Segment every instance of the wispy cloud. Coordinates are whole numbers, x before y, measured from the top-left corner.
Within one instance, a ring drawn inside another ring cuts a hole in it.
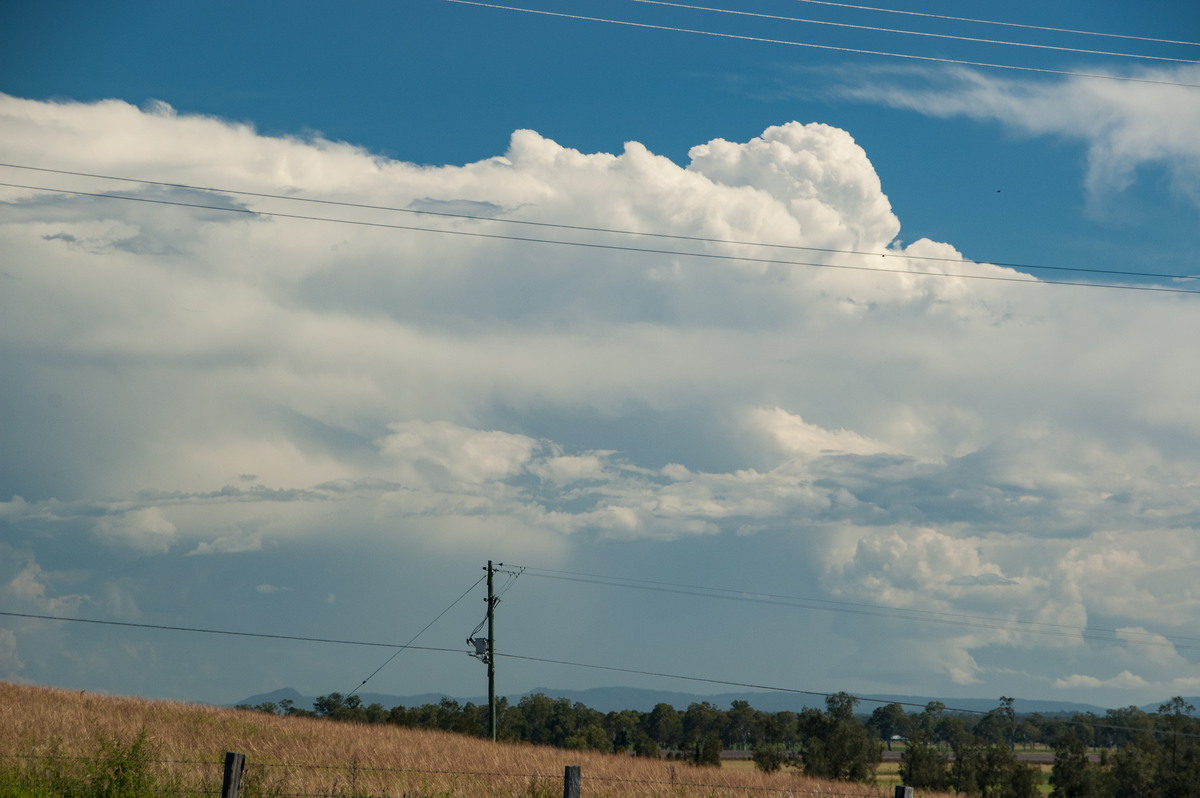
[[[1171,68],[1147,69],[1129,75],[1149,82],[1113,81],[1079,77],[1058,79],[1016,79],[963,69],[937,70],[915,68],[857,70],[852,78],[845,76],[835,92],[843,98],[879,103],[940,117],[960,116],[999,123],[1014,133],[1029,136],[1052,136],[1083,143],[1087,153],[1086,191],[1095,208],[1102,208],[1108,196],[1129,187],[1142,167],[1158,167],[1170,175],[1173,188],[1200,207],[1200,94],[1189,85],[1162,85],[1200,83],[1200,68],[1190,65]]]

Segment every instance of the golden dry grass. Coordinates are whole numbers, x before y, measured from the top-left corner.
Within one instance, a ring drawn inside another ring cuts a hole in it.
[[[246,754],[248,779],[256,794],[375,796],[405,796],[409,798],[558,798],[565,765],[581,765],[584,798],[715,798],[727,795],[822,795],[881,796],[883,789],[808,779],[791,770],[768,775],[749,768],[701,768],[665,761],[488,741],[445,733],[388,726],[351,724],[171,702],[107,696],[0,682],[0,755],[8,762],[28,762],[30,756],[93,757],[101,739],[128,745],[144,731],[160,782],[206,791],[219,788],[226,751]]]

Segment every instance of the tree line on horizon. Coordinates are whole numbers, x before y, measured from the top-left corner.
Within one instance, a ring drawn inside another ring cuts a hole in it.
[[[884,704],[868,714],[855,712],[860,700],[843,692],[827,697],[825,708],[770,713],[754,709],[747,701],[734,701],[726,711],[708,702],[692,702],[685,711],[661,702],[650,711],[624,710],[604,713],[577,702],[533,693],[512,704],[505,697],[498,700],[497,736],[500,740],[566,748],[678,759],[697,765],[719,765],[722,750],[749,750],[757,767],[768,772],[791,766],[813,777],[872,782],[884,749],[902,748],[900,776],[906,786],[992,798],[1036,798],[1040,779],[1037,768],[1017,761],[1017,747],[1047,746],[1056,754],[1050,780],[1053,798],[1200,798],[1200,719],[1193,717],[1195,708],[1177,696],[1150,713],[1136,707],[1072,714],[1015,713],[1013,699],[1003,696],[995,709],[979,715],[951,712],[937,700],[912,713],[897,703]],[[416,707],[365,705],[359,697],[334,693],[316,698],[310,711],[287,700],[238,707],[277,715],[325,718],[335,721],[432,729],[473,736],[488,735],[488,706],[449,699]]]

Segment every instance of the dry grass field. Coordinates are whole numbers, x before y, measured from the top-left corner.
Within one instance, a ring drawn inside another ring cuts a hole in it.
[[[807,779],[792,769],[769,775],[748,767],[704,768],[664,761],[487,741],[444,733],[387,726],[348,724],[170,702],[106,696],[0,682],[0,766],[5,784],[52,771],[92,775],[131,759],[140,759],[155,782],[148,794],[219,793],[225,752],[245,753],[247,764],[244,796],[394,796],[406,798],[556,798],[561,795],[564,765],[581,765],[584,798],[720,798],[727,795],[782,796],[788,795],[891,796],[884,788]],[[8,791],[0,784],[0,795],[42,795],[47,793]]]

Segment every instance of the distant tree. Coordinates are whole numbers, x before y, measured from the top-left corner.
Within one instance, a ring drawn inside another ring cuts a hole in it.
[[[752,750],[752,759],[758,770],[767,773],[779,771],[788,758],[788,754],[782,750],[780,745],[762,742],[755,746]]]
[[[1014,706],[1014,699],[1007,697],[1001,697],[1000,706],[988,712],[976,725],[974,732],[976,736],[998,745],[1006,744],[1011,748],[1015,748],[1015,736],[1017,721]]]
[[[661,752],[658,742],[644,732],[639,731],[634,739],[633,752],[635,756],[651,758],[660,758]]]
[[[694,745],[711,734],[720,737],[725,718],[721,710],[708,701],[696,703],[692,703],[684,713],[682,719],[684,740],[690,745]]]
[[[951,766],[951,785],[955,791],[983,798],[1037,798],[1039,775],[1036,767],[1021,764],[1009,745],[991,740],[977,738],[972,740],[958,741],[953,746],[954,761]]]
[[[479,737],[490,736],[489,715],[489,707],[485,704],[476,704],[472,702],[467,702],[462,706],[456,722],[451,730],[458,733]],[[507,698],[499,697],[496,702],[497,730],[497,738],[501,737],[502,731],[505,727],[505,716],[508,706]]]
[[[806,774],[820,778],[862,782],[873,781],[876,769],[882,758],[882,747],[852,713],[859,700],[843,692],[827,697],[825,714],[814,710],[807,710],[801,714],[799,722],[803,739],[800,764]]]
[[[1182,698],[1177,696],[1159,706],[1157,723],[1158,735],[1164,749],[1164,763],[1172,770],[1177,770],[1181,759],[1181,751],[1186,749],[1187,741],[1184,736],[1188,724],[1186,719],[1195,711],[1195,707]]]
[[[1030,718],[1018,719],[1015,731],[1015,742],[1027,748],[1043,740],[1053,740],[1054,737],[1043,737],[1043,728],[1053,725],[1040,716],[1036,715]]]
[[[388,711],[381,704],[376,702],[369,705],[364,709],[366,723],[377,724],[386,722],[388,717]]]
[[[1110,764],[1108,778],[1113,794],[1122,798],[1158,798],[1157,786],[1160,781],[1160,751],[1150,737],[1139,737],[1120,746],[1109,759]]]
[[[758,717],[759,713],[745,700],[734,700],[727,712],[724,727],[726,732],[725,741],[728,748],[745,748],[757,737],[759,728]]]
[[[943,714],[938,720],[936,730],[936,737],[940,744],[948,745],[952,747],[956,744],[965,744],[975,739],[972,731],[963,717],[953,714]]]
[[[1036,767],[1022,764],[1017,760],[1014,749],[1017,724],[1014,698],[1002,696],[998,707],[990,711],[975,725],[973,741],[960,735],[954,745],[954,762],[951,768],[952,784],[957,791],[989,798],[1037,798],[1040,775]]]
[[[760,727],[758,745],[766,744],[778,746],[784,743],[785,739],[794,735],[791,730],[795,723],[795,713],[780,713],[772,714],[762,713],[758,723]]]
[[[576,749],[611,750],[611,739],[605,725],[605,715],[578,702],[573,704],[565,698],[552,699],[542,694],[533,694],[522,698],[516,707],[506,707],[504,714],[505,737],[537,744]]]
[[[584,750],[611,751],[611,744],[609,736],[603,725],[601,713],[596,712],[596,716],[578,716],[575,728],[565,737],[559,746],[569,749]]]
[[[970,739],[972,735],[971,729],[961,715],[947,714],[945,705],[939,701],[929,701],[920,714],[909,716],[910,729],[915,730],[919,729],[923,734],[925,739],[937,747],[947,746],[956,741],[964,741]]]
[[[605,727],[611,741],[611,751],[616,752],[626,751],[633,748],[640,731],[641,721],[641,714],[634,710],[623,710],[619,712],[610,712],[605,717]]]
[[[535,744],[541,743],[550,744],[548,731],[553,712],[550,699],[541,693],[522,697],[516,706],[510,709],[506,717],[506,724],[514,739]]]
[[[316,716],[328,718],[334,720],[352,722],[366,722],[367,716],[360,697],[352,695],[347,697],[335,692],[328,695],[318,697],[314,702],[314,712]]]
[[[314,702],[314,710],[319,717],[328,717],[333,715],[337,711],[343,708],[345,704],[344,697],[339,693],[335,692],[325,696],[319,696]]]
[[[676,749],[680,747],[683,739],[683,724],[679,711],[669,704],[665,703],[658,703],[644,720],[645,732],[663,748]]]
[[[692,763],[699,766],[719,766],[722,747],[720,737],[714,732],[709,732],[694,743],[693,750]]]
[[[1098,730],[1102,724],[1101,719],[1093,712],[1086,713],[1076,713],[1071,717],[1070,722],[1075,734],[1087,748],[1098,746]],[[1046,739],[1057,740],[1062,731],[1056,728],[1052,730]]]
[[[1122,746],[1141,741],[1151,736],[1154,720],[1136,706],[1130,706],[1125,708],[1111,709],[1106,712],[1104,724],[1098,731],[1097,745],[1110,748]]]
[[[943,791],[950,787],[949,761],[946,752],[937,749],[922,728],[911,731],[907,741],[906,750],[902,753],[899,774],[904,785],[920,789]]]
[[[898,735],[902,736],[908,734],[909,718],[899,703],[890,703],[878,707],[873,711],[868,721],[868,726],[874,730],[885,744],[888,751],[892,751],[892,737]]]
[[[774,718],[779,728],[780,734],[779,740],[789,751],[798,745],[800,740],[799,735],[798,714],[790,711],[783,711],[775,714]]]
[[[1191,716],[1196,708],[1181,697],[1175,697],[1158,707],[1156,726],[1160,743],[1158,791],[1165,798],[1190,798],[1200,795],[1200,745],[1195,737],[1200,731],[1200,725]]]
[[[460,724],[463,713],[463,707],[454,699],[443,696],[436,705],[431,705],[430,720],[435,728],[444,731],[455,731]]]
[[[1076,734],[1074,729],[1068,729],[1063,731],[1053,744],[1055,756],[1050,777],[1050,782],[1053,788],[1051,794],[1052,798],[1099,798],[1102,794],[1101,789],[1102,781],[1099,768],[1089,761],[1086,746],[1080,735]]]

